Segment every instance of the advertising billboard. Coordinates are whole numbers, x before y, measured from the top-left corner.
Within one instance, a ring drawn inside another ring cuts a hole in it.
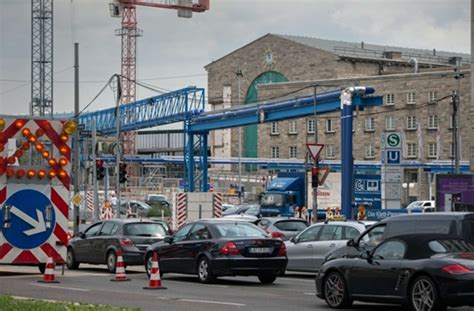
[[[436,177],[436,205],[437,211],[474,211],[474,175],[470,174],[462,174],[458,175],[450,174],[438,174]]]

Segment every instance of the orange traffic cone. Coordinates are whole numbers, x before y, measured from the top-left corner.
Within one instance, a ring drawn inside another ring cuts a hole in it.
[[[38,280],[38,282],[45,283],[59,283],[59,281],[55,280],[54,269],[55,266],[52,258],[51,255],[48,255],[45,271],[44,275],[42,280]]]
[[[159,269],[158,258],[157,252],[154,252],[153,255],[152,267],[150,275],[149,284],[149,286],[142,288],[145,289],[155,290],[158,289],[166,289],[168,288],[162,286],[161,281],[160,273]]]
[[[113,281],[130,281],[129,277],[128,279],[125,273],[125,269],[123,261],[122,253],[121,249],[118,249],[117,253],[117,257],[115,273],[115,278],[110,280]]]

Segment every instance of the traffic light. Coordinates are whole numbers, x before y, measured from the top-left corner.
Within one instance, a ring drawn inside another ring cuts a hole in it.
[[[319,180],[318,179],[319,171],[317,167],[313,167],[311,170],[312,176],[312,187],[314,188],[318,187]]]
[[[119,167],[119,181],[120,183],[124,183],[128,181],[127,168],[127,164],[123,163],[121,163]]]
[[[105,176],[105,169],[103,160],[96,160],[96,179],[98,180],[102,180]]]

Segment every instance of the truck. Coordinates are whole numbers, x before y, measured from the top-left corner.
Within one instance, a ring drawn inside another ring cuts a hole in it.
[[[17,265],[34,265],[44,272],[48,257],[52,258],[55,263],[61,264],[65,263],[68,238],[68,221],[71,173],[71,137],[77,126],[72,120],[24,116],[10,116],[0,115],[0,264]]]
[[[301,208],[305,206],[307,192],[305,190],[305,179],[304,172],[281,172],[268,184],[266,191],[262,194],[260,202],[261,207],[260,211],[262,217],[281,216],[293,216],[295,207]],[[308,183],[309,187],[311,186],[309,178]]]

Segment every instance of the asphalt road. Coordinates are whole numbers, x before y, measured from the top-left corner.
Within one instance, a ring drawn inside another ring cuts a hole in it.
[[[111,282],[113,275],[106,272],[104,266],[97,266],[81,265],[80,270],[70,271],[66,270],[62,276],[60,267],[56,268],[56,279],[61,283],[53,284],[47,284],[36,282],[42,278],[35,267],[0,266],[0,294],[6,294],[14,296],[97,304],[104,304],[119,307],[132,307],[144,310],[167,311],[193,310],[200,311],[225,310],[229,311],[238,310],[260,310],[265,311],[286,310],[330,310],[323,301],[315,297],[314,276],[307,274],[289,274],[277,279],[274,284],[262,285],[256,277],[233,277],[219,278],[215,284],[206,285],[200,284],[195,276],[191,276],[175,274],[165,274],[162,280],[162,285],[168,288],[164,290],[144,290],[143,287],[148,285],[148,279],[142,267],[127,267],[127,275],[131,280],[127,282]],[[393,310],[404,310],[396,306],[355,303],[351,310]]]

